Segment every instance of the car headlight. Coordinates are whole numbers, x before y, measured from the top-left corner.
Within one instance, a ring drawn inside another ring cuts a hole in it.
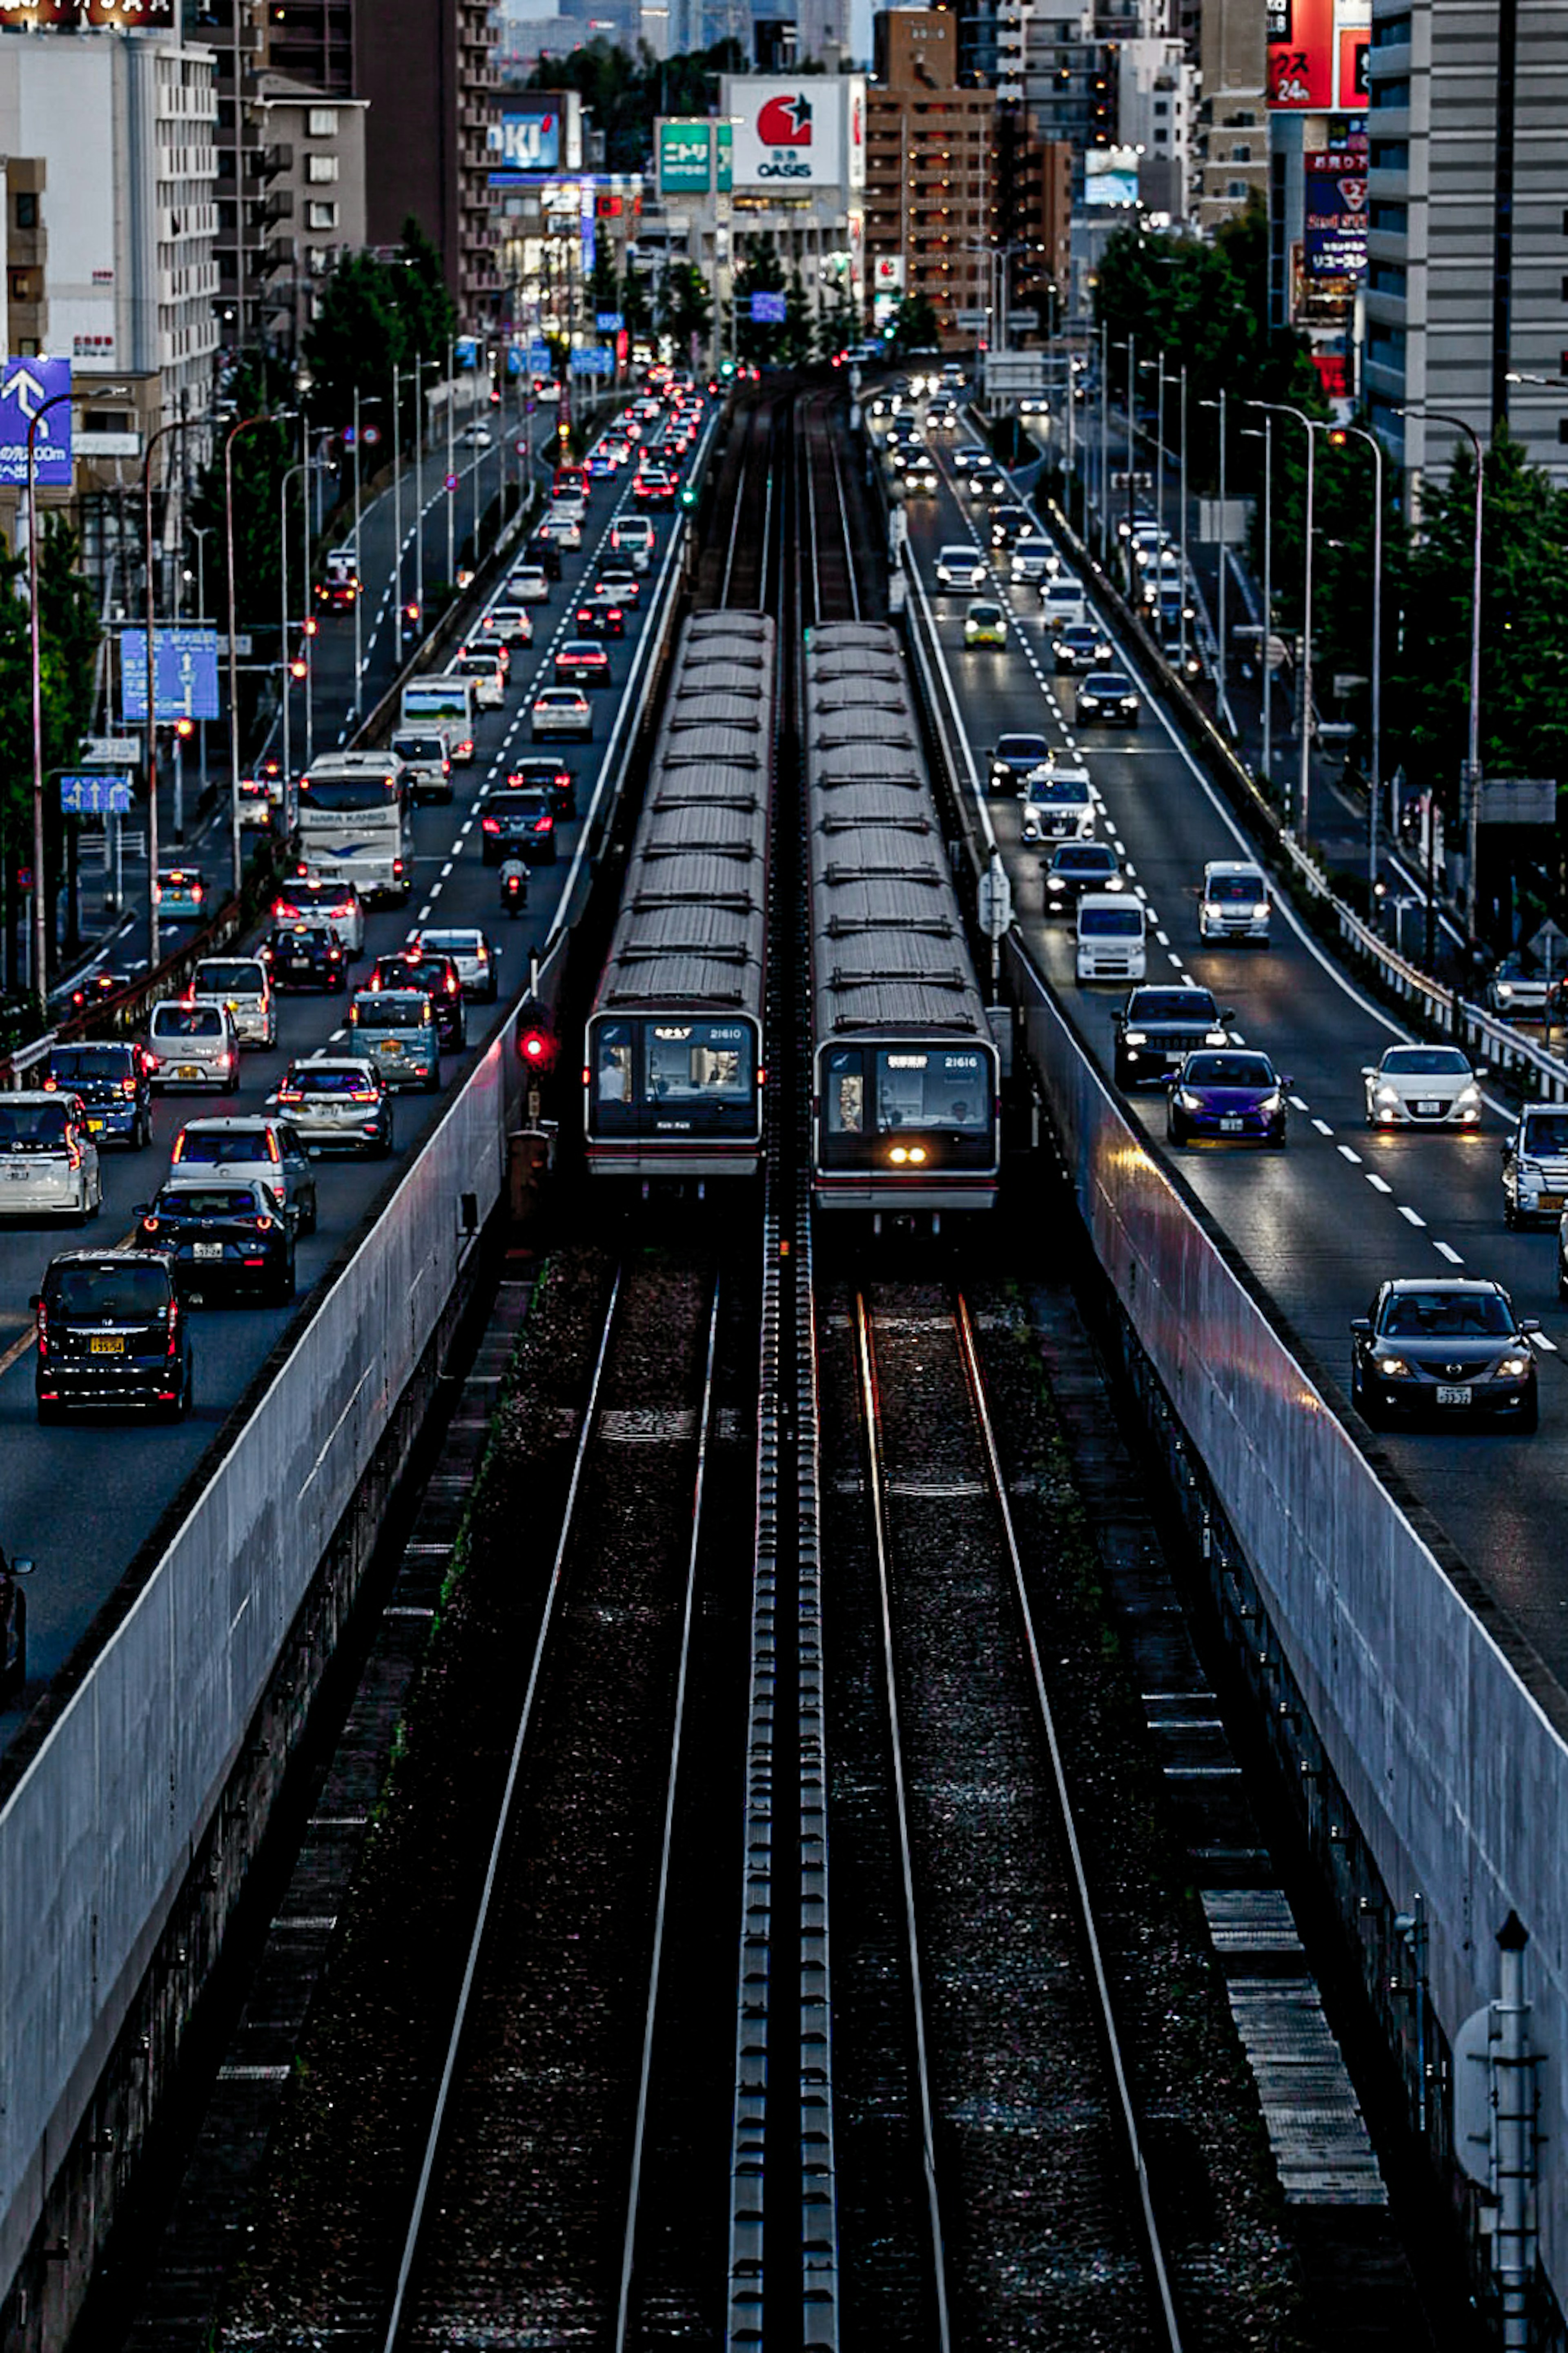
[[[1543,1173],[1540,1166],[1527,1157],[1521,1156],[1516,1163],[1515,1174],[1518,1179],[1523,1181],[1538,1182]]]
[[[1258,1104],[1258,1111],[1266,1116],[1273,1116],[1283,1109],[1283,1097],[1280,1092],[1277,1091],[1261,1099]]]
[[[1378,1087],[1376,1091],[1376,1099],[1379,1103],[1395,1106],[1400,1099],[1398,1090],[1391,1085],[1385,1084]]]
[[[1051,875],[1047,877],[1047,886],[1049,891],[1058,892],[1064,891],[1067,886],[1063,878],[1058,875]]]
[[[1221,911],[1217,903],[1205,902],[1203,906],[1202,913],[1205,920],[1220,920]]]
[[[1223,1029],[1215,1029],[1205,1034],[1205,1044],[1210,1047],[1221,1047],[1226,1045],[1229,1041],[1226,1032]]]
[[[1203,1106],[1202,1098],[1197,1093],[1186,1089],[1178,1090],[1177,1100],[1183,1109],[1192,1112],[1199,1111]]]
[[[1383,1377],[1409,1377],[1411,1368],[1405,1360],[1395,1355],[1384,1355],[1374,1358],[1375,1368]]]
[[[1496,992],[1499,997],[1505,999],[1511,997],[1513,991],[1511,985],[1506,982],[1500,982],[1497,984]]]
[[[1526,1377],[1531,1369],[1531,1359],[1526,1354],[1508,1355],[1500,1359],[1496,1369],[1496,1377],[1504,1379],[1518,1379]]]
[[[1457,1094],[1456,1101],[1459,1106],[1469,1106],[1479,1104],[1480,1099],[1479,1087],[1473,1082],[1461,1088]]]
[[[1124,1035],[1123,1043],[1130,1047],[1140,1047],[1147,1042],[1146,1034],[1141,1031],[1128,1030]]]
[[[1267,901],[1255,903],[1252,912],[1254,921],[1267,921],[1270,913],[1270,904]]]

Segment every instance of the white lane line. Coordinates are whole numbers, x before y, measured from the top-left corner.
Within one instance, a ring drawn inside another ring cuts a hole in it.
[[[348,1035],[345,1028],[340,1028],[331,1033],[330,1042],[340,1042]]]
[[[459,831],[459,843],[465,839],[471,830],[473,820],[471,817],[464,820]]]
[[[1169,948],[1170,944],[1169,935],[1162,929],[1157,929],[1155,934],[1158,944],[1164,947]]]
[[[1399,1214],[1411,1225],[1418,1229],[1425,1229],[1426,1221],[1413,1208],[1406,1205],[1398,1205]]]
[[[1321,1118],[1314,1116],[1312,1120],[1312,1125],[1322,1135],[1327,1138],[1331,1138],[1333,1134],[1331,1126]]]
[[[422,923],[429,917],[431,911],[431,902],[427,901],[420,909],[417,920]]]
[[[453,866],[453,860],[449,859],[441,866],[441,880],[443,881],[448,877],[452,871]]]
[[[1387,1195],[1392,1192],[1392,1186],[1378,1174],[1373,1171],[1365,1171],[1365,1180],[1381,1194]]]
[[[1449,1263],[1456,1266],[1464,1264],[1461,1255],[1443,1240],[1435,1240],[1433,1245],[1436,1250]]]
[[[1308,1112],[1309,1106],[1305,1101],[1293,1094],[1289,1097],[1290,1106],[1300,1112],[1304,1113]]]
[[[1183,968],[1183,960],[1174,951],[1167,951],[1168,960],[1174,970],[1180,972]]]
[[[1246,1041],[1243,1033],[1234,1029],[1229,1033],[1230,1042],[1235,1046],[1240,1047],[1245,1045]]]
[[[1542,1351],[1547,1353],[1559,1353],[1557,1344],[1542,1332],[1529,1335],[1535,1346]]]
[[[1361,1166],[1361,1155],[1347,1145],[1342,1144],[1336,1147],[1341,1154],[1351,1165]]]

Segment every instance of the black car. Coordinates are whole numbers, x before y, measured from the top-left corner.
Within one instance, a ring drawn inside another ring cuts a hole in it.
[[[484,805],[481,818],[482,862],[495,866],[509,857],[519,857],[529,862],[555,862],[556,853],[554,790],[531,786],[493,792]]]
[[[1537,1318],[1517,1316],[1508,1293],[1493,1280],[1446,1277],[1388,1281],[1380,1287],[1368,1315],[1352,1320],[1352,1397],[1366,1422],[1377,1428],[1394,1414],[1432,1415],[1438,1422],[1487,1417],[1525,1432],[1536,1429],[1538,1418],[1536,1360],[1529,1338],[1541,1328]]]
[[[1219,1009],[1211,992],[1198,986],[1134,987],[1115,1018],[1114,1073],[1116,1082],[1124,1088],[1163,1082],[1169,1072],[1180,1067],[1190,1052],[1228,1045],[1227,1025],[1236,1018],[1232,1009]]]
[[[316,988],[339,992],[348,987],[349,955],[332,930],[325,923],[295,923],[276,926],[259,951],[269,968],[275,989]]]
[[[551,795],[557,819],[574,818],[578,812],[574,774],[563,759],[548,755],[528,755],[519,759],[508,776],[509,787],[548,791]]]
[[[1020,793],[1030,773],[1052,760],[1052,747],[1045,735],[1032,733],[1012,733],[1000,735],[990,758],[989,786],[993,792]]]
[[[1079,895],[1086,891],[1120,892],[1127,888],[1116,853],[1110,845],[1095,841],[1076,841],[1058,844],[1043,868],[1044,913],[1074,913]]]
[[[1005,503],[996,507],[990,519],[990,537],[993,547],[1010,546],[1016,540],[1033,533],[1035,527],[1026,510],[1020,505]]]
[[[376,957],[365,987],[373,991],[420,989],[428,994],[434,1011],[442,1049],[461,1049],[466,1043],[466,1019],[461,979],[455,960],[446,953],[416,946]]]
[[[286,1304],[295,1293],[295,1241],[289,1225],[276,1196],[261,1185],[216,1179],[209,1185],[163,1187],[140,1212],[134,1247],[169,1259],[180,1293],[205,1296],[216,1292],[259,1293],[268,1303]]]
[[[1110,657],[1110,646],[1100,632],[1089,624],[1068,622],[1053,634],[1052,648],[1055,667],[1058,672],[1089,672]]]
[[[112,1138],[122,1138],[134,1149],[145,1148],[152,1136],[152,1092],[145,1057],[136,1044],[105,1041],[86,1041],[52,1048],[42,1083],[46,1090],[79,1095],[85,1107],[89,1132],[100,1145]]]
[[[1135,725],[1141,713],[1141,698],[1128,675],[1116,671],[1090,672],[1077,691],[1076,713],[1079,725],[1092,722]]]
[[[539,566],[552,584],[561,581],[563,569],[562,553],[559,544],[545,533],[535,532],[525,544],[521,562]]]
[[[608,596],[595,594],[583,601],[575,609],[574,625],[580,636],[607,638],[620,638],[625,636],[626,627],[625,610],[617,599]]]
[[[170,1420],[184,1418],[193,1404],[194,1365],[185,1314],[178,1297],[171,1261],[166,1257],[132,1249],[68,1251],[52,1259],[32,1303],[37,1318],[36,1393],[39,1422],[56,1422],[69,1407],[141,1407]]]

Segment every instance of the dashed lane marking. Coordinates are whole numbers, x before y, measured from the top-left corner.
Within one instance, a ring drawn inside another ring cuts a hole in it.
[[[1449,1263],[1457,1266],[1464,1263],[1461,1255],[1443,1240],[1435,1240],[1433,1245],[1436,1250]]]
[[[1331,1125],[1319,1117],[1314,1116],[1312,1120],[1312,1125],[1324,1138],[1331,1138],[1333,1134]]]
[[[1362,1156],[1347,1145],[1342,1143],[1336,1147],[1340,1153],[1352,1166],[1362,1166]]]
[[[1415,1228],[1424,1229],[1426,1222],[1423,1217],[1408,1205],[1398,1205],[1398,1212],[1406,1221]]]
[[[1309,1111],[1309,1104],[1297,1095],[1289,1095],[1289,1101],[1292,1108],[1304,1113]]]
[[[1366,1181],[1381,1194],[1387,1195],[1393,1191],[1389,1183],[1374,1171],[1366,1171]]]
[[[1529,1335],[1533,1345],[1540,1350],[1545,1353],[1559,1353],[1558,1345],[1544,1333],[1536,1333]]]

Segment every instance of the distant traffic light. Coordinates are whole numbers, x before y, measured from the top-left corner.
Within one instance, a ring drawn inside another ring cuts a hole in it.
[[[295,681],[302,681],[308,677],[309,664],[303,656],[295,656],[289,664],[290,676]]]
[[[174,722],[174,732],[177,738],[182,741],[189,740],[195,733],[195,722],[188,716],[182,716]]]
[[[539,1076],[546,1075],[556,1059],[557,1040],[547,1013],[535,998],[528,997],[519,1008],[517,1043],[520,1059],[530,1071]]]

